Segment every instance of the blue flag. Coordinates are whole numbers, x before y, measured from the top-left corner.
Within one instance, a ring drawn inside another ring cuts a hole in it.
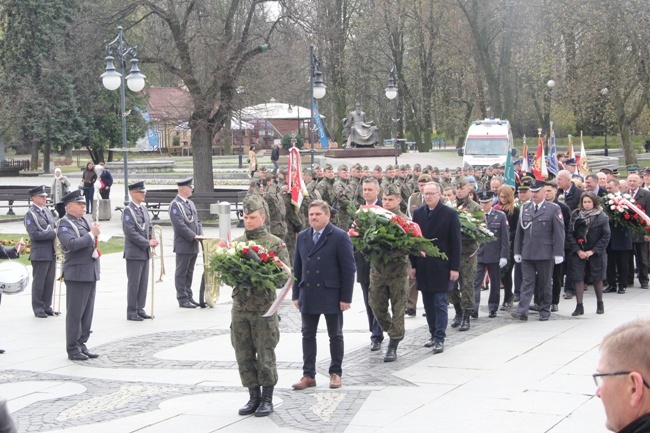
[[[319,113],[318,107],[316,101],[313,104],[313,121],[316,126],[320,142],[323,149],[329,148],[329,144],[324,126],[321,117]]]
[[[555,134],[553,129],[551,129],[551,148],[548,169],[549,172],[557,176],[558,170],[558,166],[556,145]]]

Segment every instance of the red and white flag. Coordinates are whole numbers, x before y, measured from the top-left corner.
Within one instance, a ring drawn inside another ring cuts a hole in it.
[[[293,146],[289,151],[288,172],[288,177],[287,181],[292,204],[294,205],[297,211],[299,211],[302,202],[305,195],[308,194],[304,182],[302,175],[301,163],[301,159],[299,151],[297,147]]]
[[[548,172],[546,164],[543,146],[543,140],[540,134],[538,141],[538,145],[535,160],[532,169],[533,174],[537,180],[545,180],[548,176]]]

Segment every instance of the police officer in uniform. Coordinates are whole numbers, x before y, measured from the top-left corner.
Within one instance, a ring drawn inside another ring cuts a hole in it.
[[[175,283],[177,300],[181,308],[195,308],[199,305],[193,298],[192,287],[193,273],[199,250],[199,242],[202,238],[203,233],[197,210],[193,202],[189,200],[193,191],[192,185],[193,177],[177,181],[178,194],[169,205],[169,213],[174,233],[174,244],[173,249],[176,255]]]
[[[128,186],[131,202],[125,207],[122,220],[122,226],[125,238],[124,253],[123,257],[126,261],[126,269],[128,282],[127,287],[127,320],[134,321],[140,321],[153,318],[144,311],[146,302],[149,271],[150,248],[158,245],[159,241],[151,238],[151,221],[143,201],[146,193],[144,182],[140,181]]]
[[[275,352],[274,351],[279,341],[279,321],[277,313],[270,317],[262,317],[276,299],[276,292],[258,291],[253,288],[236,285],[232,292],[233,304],[232,309],[231,342],[234,348],[242,385],[249,390],[249,401],[239,411],[239,415],[269,416],[273,411],[272,399],[274,387],[278,380]],[[244,242],[253,241],[274,253],[285,264],[289,262],[286,246],[283,240],[269,233],[264,226],[265,215],[262,200],[257,196],[251,196],[243,202],[245,234],[237,238],[233,242]]]
[[[64,253],[63,276],[67,288],[66,305],[66,348],[69,360],[83,361],[100,356],[89,351],[86,345],[90,335],[93,316],[96,290],[96,283],[100,277],[100,268],[99,253],[97,246],[100,227],[99,223],[90,224],[84,217],[86,210],[85,201],[82,190],[76,190],[69,193],[62,198],[62,202],[66,205],[66,215],[59,220],[57,235]]]
[[[539,321],[549,320],[552,297],[552,288],[551,281],[554,265],[562,263],[564,258],[565,229],[562,212],[559,206],[545,200],[544,181],[534,180],[530,187],[533,199],[523,204],[515,236],[514,251],[515,262],[521,263],[522,281],[520,300],[516,311],[511,314],[516,319],[524,321],[528,319],[529,306],[534,293],[536,281],[540,292]]]
[[[32,264],[32,308],[36,317],[43,318],[54,315],[52,304],[53,293],[56,270],[56,259],[55,246],[56,234],[53,213],[46,207],[47,194],[43,185],[28,190],[33,202],[24,218],[24,224],[31,241],[31,246],[29,259]]]
[[[482,244],[479,248],[477,255],[477,270],[474,282],[475,303],[474,308],[475,313],[478,314],[480,303],[481,287],[487,270],[490,280],[490,290],[488,302],[489,318],[495,318],[500,302],[500,269],[507,265],[509,254],[509,231],[506,213],[493,209],[493,203],[494,193],[491,191],[482,191],[478,193],[479,201],[485,215],[487,229],[492,232],[496,240],[488,243]]]

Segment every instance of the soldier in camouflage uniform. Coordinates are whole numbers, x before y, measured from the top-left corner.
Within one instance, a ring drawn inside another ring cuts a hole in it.
[[[443,189],[447,187],[451,186],[452,183],[451,172],[449,168],[445,168],[443,171],[442,175],[439,182],[441,185]]]
[[[395,177],[395,171],[394,166],[389,164],[388,166],[387,164],[384,174],[384,176],[381,181],[380,186],[382,193],[385,191],[388,186],[394,183]]]
[[[406,179],[406,183],[411,193],[411,195],[419,191],[418,179],[419,175],[415,175],[415,173],[411,168],[409,164],[406,164],[407,174]]]
[[[233,302],[232,311],[231,340],[235,353],[242,385],[249,389],[250,400],[239,411],[240,415],[268,416],[273,410],[273,390],[278,380],[275,349],[279,341],[279,322],[277,313],[270,317],[262,317],[274,301],[276,297],[275,291],[258,291],[243,284],[234,287],[232,293]],[[244,235],[237,238],[233,242],[244,242],[253,241],[276,254],[284,263],[288,263],[289,257],[283,240],[268,233],[264,227],[263,200],[253,194],[243,202],[245,230]]]
[[[450,293],[449,298],[455,309],[456,315],[451,325],[453,328],[459,327],[459,331],[467,331],[470,327],[470,317],[473,313],[474,303],[474,292],[473,285],[476,274],[478,243],[463,233],[461,247],[461,267],[459,275],[459,282],[460,290],[457,289],[456,283],[454,288]],[[471,185],[466,177],[460,176],[456,183],[456,205],[463,208],[470,213],[478,212],[482,212],[481,206],[470,198],[470,193]],[[481,217],[480,222],[484,222],[484,217]]]
[[[282,239],[286,237],[287,230],[286,219],[286,209],[284,201],[280,198],[277,186],[275,182],[275,175],[271,173],[267,173],[265,177],[266,180],[263,189],[262,197],[268,206],[270,225],[269,229],[270,233]]]
[[[321,196],[322,200],[326,201],[331,207],[334,201],[335,196],[334,189],[334,183],[335,181],[334,177],[333,168],[330,164],[326,164],[324,168],[324,176],[322,180],[321,179],[316,188]]]
[[[321,200],[320,194],[316,190],[317,183],[315,177],[316,179],[316,174],[314,170],[307,168],[303,169],[303,180],[305,184],[308,194],[304,198],[300,209],[306,223],[308,220],[308,213],[309,205],[315,200]]]
[[[396,171],[396,175],[394,180],[394,184],[400,188],[401,201],[400,202],[400,209],[402,213],[406,213],[408,200],[412,193],[412,190],[408,186],[406,180],[407,173],[407,169],[404,164],[394,171]]]
[[[363,171],[363,167],[358,163],[352,166],[350,180],[350,187],[353,194],[354,201],[356,206],[360,205],[365,204],[365,200],[363,199],[362,188],[362,183],[364,176]]]
[[[383,177],[383,170],[381,166],[380,165],[376,165],[373,170],[372,175],[377,181],[379,185],[381,185]]]
[[[351,205],[355,208],[354,190],[351,185],[349,177],[349,173],[346,165],[342,165],[338,167],[338,179],[334,182],[335,200],[335,204],[332,206],[338,211],[333,221],[334,225],[346,231],[349,229],[351,222],[351,217],[348,210]]]
[[[253,196],[254,195],[259,197],[263,199],[262,195],[260,194],[260,190],[263,190],[262,181],[255,177],[256,178],[251,179],[249,189],[244,199],[245,200]],[[269,231],[270,227],[270,212],[266,201],[262,200],[263,205],[266,218],[265,222],[265,226]]]
[[[404,324],[405,307],[410,267],[408,256],[401,256],[393,259],[387,263],[371,264],[370,275],[369,297],[368,301],[377,320],[383,331],[388,333],[390,338],[388,347],[383,362],[394,362],[397,358],[397,349],[399,342],[403,340],[405,331]],[[400,210],[399,202],[401,201],[399,189],[394,185],[390,185],[384,192],[381,205],[386,209],[398,215],[408,219]],[[389,301],[391,306],[391,312],[388,311]]]

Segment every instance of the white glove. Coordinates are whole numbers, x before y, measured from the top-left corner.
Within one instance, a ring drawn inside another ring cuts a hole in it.
[[[500,258],[499,265],[500,268],[504,268],[507,265],[508,261],[506,258]]]
[[[554,260],[556,265],[561,264],[564,260],[563,256],[554,256]]]
[[[514,259],[516,263],[521,263],[522,259],[522,256],[517,254],[518,255],[514,255]]]

